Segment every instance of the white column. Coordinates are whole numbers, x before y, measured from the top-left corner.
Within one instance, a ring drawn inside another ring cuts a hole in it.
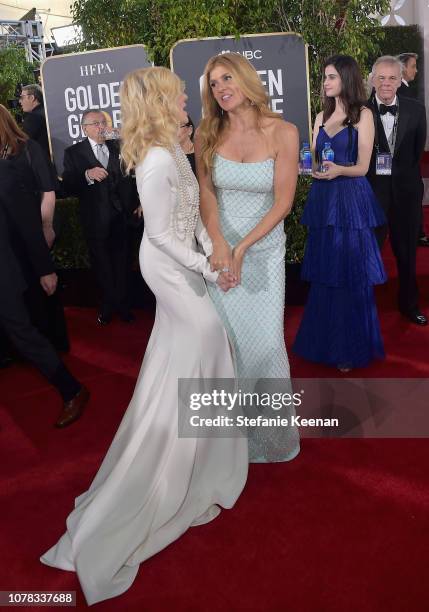
[[[415,10],[415,23],[419,25],[422,31],[424,48],[424,72],[425,94],[424,99],[426,107],[426,114],[429,126],[429,0],[414,0]],[[429,150],[429,132],[426,143],[426,150]],[[423,62],[419,63],[421,67]]]

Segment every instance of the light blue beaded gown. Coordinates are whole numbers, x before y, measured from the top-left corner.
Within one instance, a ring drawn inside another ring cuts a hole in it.
[[[217,285],[210,283],[208,289],[210,295],[224,324],[235,351],[237,374],[238,379],[282,379],[281,385],[284,392],[290,391],[290,372],[284,337],[285,267],[285,234],[282,221],[267,235],[248,249],[245,255],[242,268],[241,284],[225,293]],[[221,230],[226,241],[233,247],[254,228],[270,209],[274,201],[274,159],[269,159],[259,162],[242,163],[229,160],[216,153],[212,174],[212,181],[216,192]],[[256,427],[248,430],[249,448],[249,462],[274,462],[292,460],[299,453],[299,437],[296,427]],[[287,408],[287,417],[295,414],[293,408]],[[270,388],[277,384],[274,380]]]

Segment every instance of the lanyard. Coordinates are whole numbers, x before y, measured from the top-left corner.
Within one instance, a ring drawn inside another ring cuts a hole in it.
[[[395,118],[394,123],[390,137],[390,142],[386,135],[386,139],[388,143],[391,155],[393,156],[395,146],[396,142],[397,129],[399,116],[399,100],[397,96],[397,105],[398,109]],[[373,98],[373,104],[375,111],[376,116],[375,127],[375,138],[374,138],[376,150],[378,154],[380,151],[379,141],[378,118],[379,118],[382,125],[383,125],[377,102],[374,95]]]

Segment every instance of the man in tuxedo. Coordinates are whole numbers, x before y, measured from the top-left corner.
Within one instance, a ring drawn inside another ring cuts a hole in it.
[[[44,106],[43,93],[41,86],[34,84],[22,86],[19,102],[24,112],[24,116],[22,126],[23,131],[33,140],[39,143],[45,152],[48,158],[50,158],[49,146]]]
[[[107,325],[111,320],[115,311],[124,322],[132,322],[134,318],[129,308],[128,297],[128,281],[129,275],[126,213],[137,206],[135,191],[131,179],[124,176],[121,170],[117,141],[105,139],[106,120],[103,112],[91,110],[83,114],[81,123],[86,139],[66,149],[64,157],[63,185],[66,192],[78,196],[80,201],[80,216],[85,237],[88,245],[92,267],[96,275],[101,292],[101,307],[97,318],[98,324]]]
[[[418,55],[415,53],[408,52],[406,53],[402,53],[397,57],[402,64],[402,77],[401,84],[397,91],[398,95],[415,99],[417,97],[415,88],[409,86],[415,78],[417,73],[417,63]]]
[[[397,93],[400,97],[406,97],[416,99],[417,95],[417,91],[415,87],[409,86],[414,80],[418,71],[417,70],[417,63],[418,55],[415,53],[407,52],[399,55],[398,58],[401,62],[403,66],[402,73],[402,79],[401,86],[398,88]],[[422,202],[421,219],[418,241],[418,246],[429,247],[429,237],[425,235],[424,224],[424,219],[423,204]],[[422,200],[423,198],[423,191],[422,193]]]
[[[391,244],[396,260],[399,279],[398,307],[402,314],[417,325],[427,325],[427,318],[419,309],[416,276],[416,253],[420,222],[422,192],[423,188],[419,164],[426,140],[426,118],[424,106],[414,100],[397,96],[397,91],[400,85],[402,65],[397,58],[390,56],[383,56],[376,61],[373,67],[372,78],[375,91],[368,102],[374,113],[375,133],[374,148],[367,176],[387,217]],[[387,235],[387,226],[377,229],[377,238],[381,247]],[[386,174],[386,169],[391,163],[391,172]]]
[[[17,258],[13,249],[17,235],[26,246],[28,258],[40,280],[41,286],[49,296],[54,293],[57,283],[57,277],[43,233],[40,216],[31,199],[27,199],[24,192],[20,192],[20,197],[16,199],[20,178],[11,161],[0,159],[0,325],[20,353],[37,367],[62,396],[63,402],[63,409],[55,425],[60,428],[68,426],[79,418],[89,398],[89,391],[73,377],[59,358],[51,344],[31,323],[24,302],[23,293],[27,287]]]

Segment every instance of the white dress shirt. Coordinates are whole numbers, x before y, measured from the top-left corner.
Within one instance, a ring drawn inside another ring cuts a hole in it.
[[[395,118],[390,112],[380,116],[383,126],[387,140],[389,141],[391,137],[393,128],[395,122]],[[397,104],[397,96],[396,96],[390,104],[386,104],[386,106],[392,106]],[[377,96],[375,96],[377,102],[378,108],[381,104],[385,104]]]
[[[92,148],[95,156],[98,161],[99,159],[99,150],[98,143],[90,138],[88,136],[88,140],[91,145]],[[109,158],[109,150],[106,144],[103,144],[102,149],[107,158],[108,160]]]
[[[88,140],[92,148],[94,155],[95,156],[98,161],[99,159],[99,152],[98,143],[92,139],[88,137]],[[94,180],[90,179],[87,173],[88,172],[86,169],[85,173],[85,177],[89,186],[94,184]],[[108,145],[103,144],[103,150],[106,156],[107,156],[107,161],[109,158],[109,150],[107,146]]]

